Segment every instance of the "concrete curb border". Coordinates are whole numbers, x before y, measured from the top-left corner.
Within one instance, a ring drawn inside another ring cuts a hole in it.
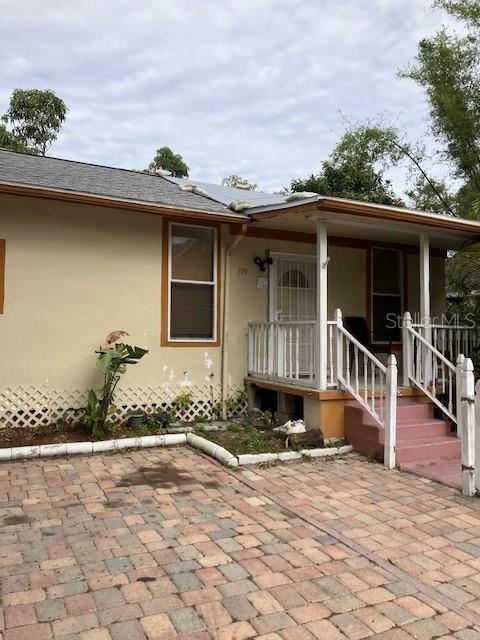
[[[153,447],[186,444],[187,440],[186,434],[181,433],[177,434],[171,434],[144,436],[92,442],[79,442],[26,446],[0,449],[0,460],[11,460],[81,454],[111,451],[116,451],[127,448],[148,448]]]
[[[153,435],[102,441],[65,443],[25,446],[9,448],[0,448],[0,461],[40,458],[46,458],[59,456],[117,451],[129,448],[148,448],[160,446],[189,445],[199,450],[213,458],[222,464],[231,468],[247,465],[253,465],[265,462],[272,462],[276,461],[285,462],[307,458],[313,458],[328,457],[350,453],[352,449],[351,445],[318,449],[305,449],[298,451],[288,451],[277,453],[243,454],[236,456],[221,446],[201,436],[189,432],[158,435]]]
[[[262,463],[262,462],[279,461],[284,462],[306,458],[319,458],[328,457],[350,453],[353,449],[351,445],[344,445],[340,447],[333,447],[310,449],[303,449],[299,451],[288,451],[277,453],[251,454],[245,454],[237,456],[239,465],[248,465]]]

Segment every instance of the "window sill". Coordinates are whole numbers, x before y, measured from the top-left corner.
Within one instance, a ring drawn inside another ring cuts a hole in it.
[[[180,348],[182,347],[186,348],[199,347],[205,348],[206,347],[216,347],[220,346],[220,340],[169,340],[161,339],[161,346],[166,347]]]

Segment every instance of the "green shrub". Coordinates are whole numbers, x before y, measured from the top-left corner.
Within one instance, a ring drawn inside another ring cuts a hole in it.
[[[108,417],[114,415],[117,409],[113,403],[115,390],[121,377],[126,371],[128,365],[136,364],[148,351],[142,348],[118,342],[121,336],[128,335],[125,331],[115,331],[107,336],[106,345],[95,352],[98,354],[96,365],[103,376],[103,384],[98,393],[93,389],[89,389],[86,407],[79,410],[81,423],[88,427],[93,437],[100,440],[105,437],[108,424]]]

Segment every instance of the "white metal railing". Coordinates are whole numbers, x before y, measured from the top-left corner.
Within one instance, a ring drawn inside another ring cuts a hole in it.
[[[272,322],[249,322],[247,332],[248,354],[248,374],[258,377],[284,381],[301,386],[314,387],[315,383],[316,359],[315,355],[316,341],[316,321],[300,321],[296,322],[284,321],[274,321]]]
[[[461,386],[457,367],[433,344],[426,339],[418,330],[422,330],[422,326],[412,326],[410,313],[406,311],[403,321],[403,386],[409,386],[411,382],[425,393],[435,405],[439,407],[446,416],[456,423],[458,418],[459,396]],[[457,354],[456,360],[461,367],[464,358],[463,354]]]
[[[343,326],[342,312],[338,308],[335,313],[335,354],[336,358],[335,371],[338,385],[349,391],[354,398],[363,406],[385,431],[384,465],[392,469],[395,465],[397,386],[397,367],[395,355],[390,355],[387,366],[382,363]]]

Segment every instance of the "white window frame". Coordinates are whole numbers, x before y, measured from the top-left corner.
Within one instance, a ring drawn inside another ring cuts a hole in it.
[[[371,325],[370,329],[373,333],[374,329],[374,295],[389,297],[400,298],[400,314],[403,314],[404,306],[405,302],[404,297],[404,255],[403,250],[389,247],[375,246],[371,247],[370,260],[371,268],[370,279],[370,283],[371,297],[370,295]],[[375,292],[373,284],[374,282],[374,254],[375,250],[390,251],[397,253],[399,260],[399,284],[400,294],[391,293]],[[372,344],[384,345],[388,343],[388,341],[374,340],[374,333],[371,334]]]
[[[168,325],[168,342],[181,343],[213,343],[217,342],[217,316],[218,312],[217,305],[218,267],[218,228],[215,226],[190,224],[170,221],[168,223]],[[212,286],[213,290],[213,338],[195,338],[191,337],[181,338],[171,337],[171,299],[172,283],[200,285],[207,285]],[[213,281],[208,281],[177,279],[172,278],[172,226],[178,226],[199,228],[203,229],[207,228],[213,231],[213,254],[212,258],[213,274]]]

